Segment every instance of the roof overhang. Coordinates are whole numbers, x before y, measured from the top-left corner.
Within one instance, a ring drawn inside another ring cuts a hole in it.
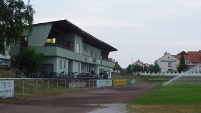
[[[101,51],[109,52],[113,51],[117,51],[117,49],[106,43],[100,40],[88,33],[84,31],[78,27],[67,20],[57,20],[59,21],[55,21],[43,23],[39,23],[39,24],[43,24],[52,23],[52,29],[55,30],[57,31],[55,32],[64,33],[62,34],[69,33],[74,33],[80,35],[82,38],[83,42],[97,48],[103,50]]]

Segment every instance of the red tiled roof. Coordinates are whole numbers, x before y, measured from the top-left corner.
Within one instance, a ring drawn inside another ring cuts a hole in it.
[[[182,55],[180,54],[187,55],[189,54],[184,51],[181,52],[176,55]]]
[[[192,62],[196,62],[201,63],[201,51],[200,50],[198,51],[188,51],[188,59]]]
[[[142,61],[138,60],[132,64],[134,65],[139,64],[137,65],[141,64],[143,66],[149,67],[149,64],[141,62]]]
[[[171,55],[180,60],[181,59],[181,55]],[[188,55],[184,55],[184,59],[187,60],[188,60]]]

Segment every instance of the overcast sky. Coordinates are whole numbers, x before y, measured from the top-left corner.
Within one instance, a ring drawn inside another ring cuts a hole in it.
[[[112,52],[110,53],[109,57],[113,58],[118,61],[121,67],[126,68],[130,64],[135,61],[139,60],[145,63],[153,64],[154,61],[163,56],[164,52],[166,51],[171,54],[177,54],[182,51],[197,51],[201,49],[201,0],[31,0],[30,4],[31,3],[36,12],[34,16],[34,23],[39,23],[66,19],[90,34],[99,39],[109,44],[118,49],[118,51]]]

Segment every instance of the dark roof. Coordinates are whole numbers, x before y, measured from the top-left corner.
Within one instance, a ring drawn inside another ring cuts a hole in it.
[[[63,33],[72,33],[72,32],[77,34],[81,36],[84,43],[88,44],[92,46],[107,52],[113,51],[117,51],[117,49],[106,43],[100,40],[88,33],[84,31],[80,28],[73,24],[67,20],[57,20],[59,21],[55,21],[43,23],[38,23],[41,24],[45,24],[50,23],[54,24],[52,26],[52,28],[57,30]]]
[[[182,51],[176,55],[183,55],[181,54],[185,55],[188,55],[188,53],[184,51]]]

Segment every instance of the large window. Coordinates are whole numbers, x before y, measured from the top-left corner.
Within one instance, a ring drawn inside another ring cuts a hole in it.
[[[80,53],[80,45],[81,44],[77,43],[77,53]]]

